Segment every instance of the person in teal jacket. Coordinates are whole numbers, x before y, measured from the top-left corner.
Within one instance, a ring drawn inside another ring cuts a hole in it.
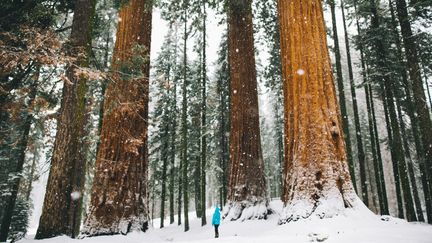
[[[220,224],[220,217],[221,219],[220,211],[219,207],[216,207],[215,212],[214,212],[212,220],[212,224],[215,228],[215,238],[218,238],[219,237],[219,233],[218,229]]]

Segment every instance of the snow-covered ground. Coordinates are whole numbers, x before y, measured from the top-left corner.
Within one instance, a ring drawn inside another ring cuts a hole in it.
[[[190,214],[190,231],[184,233],[183,226],[170,225],[162,229],[156,228],[159,224],[158,219],[153,222],[155,227],[144,233],[132,233],[126,236],[104,236],[74,240],[67,237],[60,237],[39,241],[32,240],[32,236],[19,242],[22,243],[120,243],[138,243],[149,242],[153,243],[172,242],[196,242],[253,243],[265,242],[270,243],[298,243],[315,242],[338,243],[432,243],[432,226],[418,223],[409,223],[403,220],[390,217],[380,217],[362,209],[348,210],[342,215],[327,219],[309,219],[277,226],[278,214],[281,210],[281,202],[273,201],[270,206],[277,212],[265,220],[256,220],[241,222],[232,222],[222,221],[220,228],[220,238],[215,240],[213,228],[209,225],[202,227],[200,220],[195,217],[193,213]],[[209,221],[213,210],[207,210],[207,217]]]

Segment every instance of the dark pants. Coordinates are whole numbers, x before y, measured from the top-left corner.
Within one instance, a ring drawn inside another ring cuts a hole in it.
[[[218,232],[219,225],[214,225],[215,229],[215,238],[218,238],[219,236],[219,230]]]

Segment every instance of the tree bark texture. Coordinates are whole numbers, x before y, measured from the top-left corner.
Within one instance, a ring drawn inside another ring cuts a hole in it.
[[[83,231],[83,235],[94,236],[99,235],[124,234],[137,230],[146,231],[148,227],[148,190],[147,186],[148,174],[148,112],[149,60],[151,39],[152,13],[151,0],[131,0],[120,9],[116,42],[114,47],[113,66],[115,73],[112,78],[112,82],[107,87],[104,106],[104,113],[100,146],[97,157],[95,175],[91,198],[91,203]],[[146,60],[131,66],[128,70],[124,71],[125,65],[139,58]],[[140,73],[137,77],[128,78],[127,74],[140,69]]]
[[[255,63],[251,0],[230,0],[229,5],[228,29],[230,76],[231,88],[231,122],[230,145],[230,169],[228,191],[228,201],[224,212],[224,216],[229,219],[234,220],[238,219],[265,218],[267,214],[267,207],[268,203],[267,199],[266,184],[264,172],[264,164],[262,155],[259,122],[258,97]]]
[[[346,208],[355,207],[361,203],[354,191],[349,172],[340,113],[337,100],[327,44],[321,0],[279,0],[278,5],[281,35],[281,49],[284,90],[285,124],[285,146],[284,189],[282,199],[285,206],[279,222],[284,223],[315,215],[322,217],[330,217],[335,215]]]
[[[60,115],[57,122],[58,126],[51,163],[50,172],[44,202],[42,213],[40,218],[39,225],[35,238],[40,239],[53,237],[61,235],[67,235],[74,238],[79,232],[79,228],[81,220],[82,195],[85,181],[85,155],[82,148],[85,146],[86,102],[87,82],[86,77],[76,74],[80,67],[88,67],[88,59],[91,49],[91,38],[92,26],[95,4],[95,0],[78,0],[75,6],[74,15],[70,40],[71,55],[77,58],[76,62],[68,67],[66,73],[66,77],[70,80],[64,83]],[[79,57],[84,51],[85,57]]]

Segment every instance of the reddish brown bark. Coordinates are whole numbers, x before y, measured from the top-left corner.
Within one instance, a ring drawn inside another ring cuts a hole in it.
[[[148,159],[147,142],[148,114],[149,56],[150,50],[152,10],[150,0],[131,0],[120,9],[116,43],[114,48],[113,67],[116,72],[107,88],[104,106],[104,115],[101,136],[101,141],[96,162],[96,172],[92,191],[91,202],[83,234],[91,236],[109,234],[127,233],[134,230],[146,231],[148,224],[147,185]]]
[[[85,77],[77,76],[78,67],[87,67],[91,46],[92,18],[94,14],[95,0],[80,0],[76,2],[69,44],[71,55],[77,58],[76,62],[68,67],[66,74],[69,81],[64,83],[60,115],[57,122],[57,130],[53,153],[51,161],[51,165],[41,218],[40,219],[38,230],[35,238],[40,239],[52,237],[64,234],[73,237],[77,236],[80,227],[82,199],[81,195],[83,190],[85,177],[85,156],[83,152],[86,120],[86,109],[85,98],[87,90],[87,81]],[[82,57],[83,51],[86,57]]]
[[[358,200],[353,189],[348,168],[340,112],[337,101],[327,44],[321,0],[279,0],[278,5],[281,35],[281,47],[283,70],[285,118],[285,155],[283,200],[285,207],[279,223],[284,223],[313,215],[321,217],[329,217],[336,214],[344,208],[353,206]]]
[[[265,218],[267,213],[267,209],[266,186],[260,139],[259,119],[257,85],[254,52],[253,26],[252,19],[251,0],[231,0],[229,14],[229,57],[231,81],[231,108],[230,159],[230,170],[228,190],[228,206],[225,212],[226,218],[233,219]],[[243,213],[246,209],[252,207],[259,207],[254,213]]]

